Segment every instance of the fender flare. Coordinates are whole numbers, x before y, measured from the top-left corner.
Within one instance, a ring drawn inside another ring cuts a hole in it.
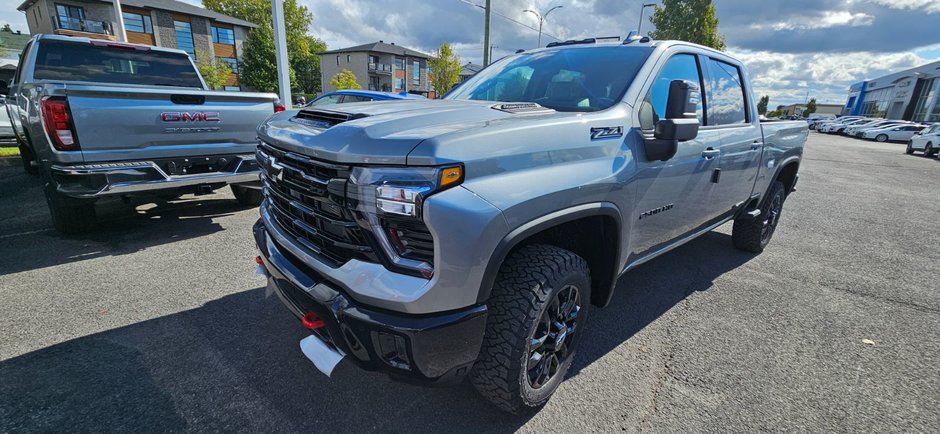
[[[622,244],[619,236],[623,229],[621,212],[615,204],[608,202],[593,202],[574,206],[553,212],[534,219],[523,224],[510,231],[497,245],[487,262],[481,282],[477,299],[477,303],[484,303],[489,297],[500,267],[513,249],[523,241],[544,230],[562,224],[587,217],[603,216],[613,218],[615,223],[618,236],[616,243],[616,257],[617,263],[613,268],[612,285],[616,284],[622,252]]]

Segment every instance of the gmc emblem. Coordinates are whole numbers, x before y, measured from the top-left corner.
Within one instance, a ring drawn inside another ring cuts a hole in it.
[[[221,120],[218,112],[164,112],[160,114],[162,121],[167,122],[220,122]]]

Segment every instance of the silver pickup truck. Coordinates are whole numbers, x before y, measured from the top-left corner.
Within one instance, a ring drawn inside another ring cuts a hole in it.
[[[275,94],[208,91],[190,57],[183,51],[138,45],[52,35],[38,35],[27,44],[10,88],[6,106],[16,134],[25,170],[41,176],[47,201],[56,229],[66,233],[84,230],[94,224],[96,199],[140,196],[175,197],[184,193],[205,194],[230,183],[238,201],[250,205],[260,201],[257,164],[254,159],[255,127],[279,109]]]
[[[732,220],[732,245],[750,252],[762,252],[778,225],[784,201],[794,190],[808,127],[804,121],[760,123],[746,68],[727,54],[694,44],[645,38],[621,44],[579,40],[509,56],[484,69],[439,100],[349,104],[277,114],[259,127],[258,163],[262,166],[264,199],[254,234],[268,286],[312,333],[300,342],[301,351],[328,376],[342,360],[408,380],[443,383],[468,377],[479,392],[502,409],[514,412],[545,403],[569,370],[579,342],[601,332],[586,326],[593,308],[609,304],[618,279],[627,271]]]

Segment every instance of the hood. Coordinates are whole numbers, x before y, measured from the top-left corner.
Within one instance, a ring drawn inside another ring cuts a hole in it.
[[[318,108],[288,111],[273,116],[258,127],[259,138],[283,149],[311,157],[336,162],[352,164],[406,164],[408,154],[424,140],[444,135],[474,130],[503,120],[539,118],[560,115],[555,111],[531,104],[496,103],[485,101],[422,100],[401,100],[342,104]]]

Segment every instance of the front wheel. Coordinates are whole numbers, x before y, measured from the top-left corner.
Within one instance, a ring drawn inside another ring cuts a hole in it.
[[[876,141],[881,142],[885,142],[888,140],[888,136],[885,134],[880,134],[875,137],[875,139]]]
[[[262,198],[262,191],[257,188],[251,188],[235,184],[231,184],[230,187],[237,201],[240,205],[254,207],[260,205]]]
[[[775,181],[760,207],[761,212],[755,219],[744,213],[735,219],[732,230],[732,240],[735,247],[739,249],[755,253],[760,253],[765,249],[774,233],[782,213],[782,208],[786,197],[785,186],[781,181]]]
[[[541,406],[550,398],[564,378],[573,361],[578,342],[582,337],[588,316],[591,293],[589,269],[585,260],[571,251],[548,245],[534,244],[520,248],[502,264],[487,305],[489,313],[484,338],[479,357],[470,374],[470,380],[479,393],[498,407],[512,413],[518,413],[528,408]]]
[[[927,143],[927,144],[924,150],[924,156],[928,157],[932,157],[936,151],[933,150],[932,143]]]
[[[25,172],[30,175],[35,176],[39,174],[38,163],[32,150],[27,146],[20,144],[18,147],[20,155],[21,162],[23,166]]]
[[[906,148],[905,153],[909,155],[914,153],[914,150],[912,146],[912,141],[908,141],[907,143],[907,147]]]

